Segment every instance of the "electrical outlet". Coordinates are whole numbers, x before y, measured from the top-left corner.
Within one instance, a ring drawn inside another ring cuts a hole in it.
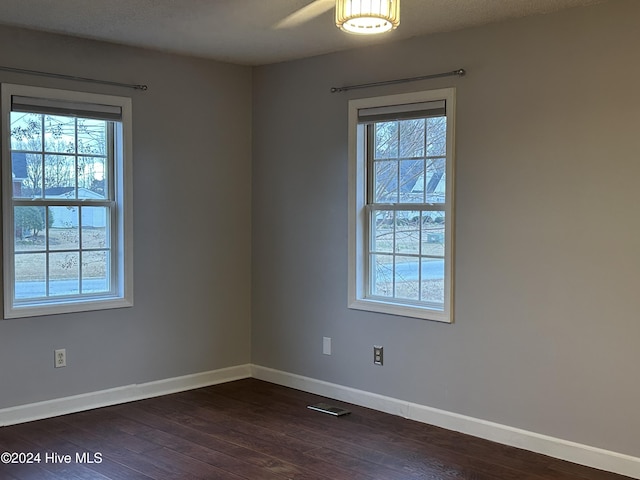
[[[383,347],[381,346],[375,346],[373,347],[374,351],[374,364],[379,365],[383,365]]]
[[[54,351],[54,367],[57,368],[66,367],[66,349],[58,349]]]
[[[331,355],[331,337],[323,337],[323,354],[327,355]]]

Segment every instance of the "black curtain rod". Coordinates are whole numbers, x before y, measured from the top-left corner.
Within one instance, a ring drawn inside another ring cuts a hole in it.
[[[349,90],[373,87],[397,84],[410,82],[452,76],[464,76],[467,72],[463,69],[458,69],[453,71],[416,77],[407,78],[385,81],[363,84],[340,87],[332,87],[330,91],[333,93],[349,91]]]
[[[0,71],[48,77],[83,82],[107,85],[122,87],[145,91],[148,89],[148,85],[129,84],[88,78],[40,71],[24,69],[2,66],[0,66]]]

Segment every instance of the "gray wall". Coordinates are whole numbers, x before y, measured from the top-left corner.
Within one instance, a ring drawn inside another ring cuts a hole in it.
[[[134,307],[108,311],[0,321],[0,408],[115,387],[156,380],[249,363],[250,359],[250,187],[251,69],[107,44],[0,27],[0,65],[150,85],[146,93],[0,72],[0,81],[131,96],[133,100],[134,129]],[[67,348],[67,368],[53,369],[53,348]]]
[[[640,64],[638,60],[640,1],[616,0],[595,6],[517,20],[255,69],[253,88],[253,237],[252,363],[632,455],[640,456],[639,316],[640,222],[638,194],[640,178]],[[348,99],[449,86],[457,86],[456,323],[449,325],[347,309],[347,105]],[[338,94],[329,94],[329,87],[447,71],[465,67],[469,76]],[[385,366],[372,365],[373,344],[385,345]],[[333,337],[333,356],[322,355],[322,336]]]

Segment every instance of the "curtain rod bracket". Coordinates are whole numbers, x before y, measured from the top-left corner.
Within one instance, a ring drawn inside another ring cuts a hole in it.
[[[423,80],[453,76],[464,76],[466,73],[465,69],[460,68],[452,71],[436,74],[392,80],[355,85],[340,87],[333,87],[330,89],[331,93],[345,92],[350,90],[357,89],[366,88],[404,83]]]

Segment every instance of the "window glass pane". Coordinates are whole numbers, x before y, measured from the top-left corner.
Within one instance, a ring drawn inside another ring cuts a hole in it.
[[[24,183],[28,175],[27,172],[27,154],[22,152],[11,152],[12,176],[12,194],[14,198],[23,198],[27,196],[27,192],[24,192]]]
[[[400,203],[424,203],[424,160],[403,160],[399,162],[400,170]]]
[[[392,297],[393,295],[393,255],[377,255],[371,255],[371,294],[375,296]]]
[[[93,248],[110,248],[110,243],[109,225],[108,221],[109,209],[106,207],[81,207],[82,229],[82,249]]]
[[[79,226],[78,222],[79,208],[67,206],[48,207],[49,217],[49,248],[52,250],[75,250],[79,249]]]
[[[445,241],[445,212],[441,211],[432,211],[430,212],[423,212],[422,236],[422,240],[421,244],[422,248],[421,255],[437,256],[445,256],[445,251],[444,247]]]
[[[15,298],[19,299],[45,296],[46,292],[46,257],[44,253],[31,253],[27,254],[20,254],[15,256],[15,268],[14,272],[15,278]]]
[[[446,160],[443,158],[436,158],[427,161],[426,190],[427,195],[426,198],[428,203],[445,203],[446,187]]]
[[[45,207],[27,206],[14,207],[14,232],[15,252],[24,251],[43,250],[46,246],[45,209]]]
[[[420,241],[421,229],[420,220],[421,216],[420,211],[396,211],[397,226],[396,228],[395,251],[399,253],[409,253],[420,254]]]
[[[446,116],[442,116],[440,117],[435,117],[427,118],[427,156],[446,156]]]
[[[416,119],[414,120],[406,120],[399,122],[400,134],[400,157],[420,157],[424,156],[425,142],[425,119]]]
[[[372,222],[371,243],[371,250],[375,252],[384,253],[393,253],[394,245],[394,234],[395,228],[393,218],[395,212],[388,210],[379,210],[372,213],[376,221]]]
[[[110,275],[110,257],[108,251],[92,251],[88,252],[83,252],[82,259],[82,289],[83,293],[93,293],[108,292],[110,289],[109,281]]]
[[[50,279],[49,288],[49,294],[53,296],[64,295],[73,295],[79,293],[79,252],[60,252],[49,254],[49,275]]]
[[[107,170],[106,163],[106,158],[102,157],[81,157],[78,157],[78,198],[97,199],[105,199],[107,190],[106,181],[106,174]]]
[[[76,198],[75,186],[76,182],[75,170],[75,158],[72,156],[50,154],[45,156],[45,198],[55,198],[72,199]]]
[[[392,122],[383,122],[375,124],[374,141],[374,159],[380,159],[397,158],[399,145],[398,138],[398,121]]]
[[[398,162],[394,160],[395,161],[378,161],[374,163],[374,203],[394,203],[398,202]]]
[[[423,259],[421,268],[422,278],[422,289],[421,287],[422,300],[439,304],[444,304],[444,259]]]
[[[75,118],[71,117],[48,115],[44,115],[44,129],[45,151],[52,153],[64,153],[71,154],[75,153]]]
[[[77,149],[79,154],[102,155],[106,155],[107,122],[102,120],[86,119],[78,119],[77,134]]]
[[[419,300],[419,268],[420,262],[418,257],[409,257],[397,256],[395,264],[395,297],[398,298],[413,300]]]
[[[42,115],[20,112],[11,112],[10,117],[11,150],[41,151],[42,147]]]
[[[42,198],[42,155],[22,152],[11,152],[12,166],[12,172],[13,198]]]

